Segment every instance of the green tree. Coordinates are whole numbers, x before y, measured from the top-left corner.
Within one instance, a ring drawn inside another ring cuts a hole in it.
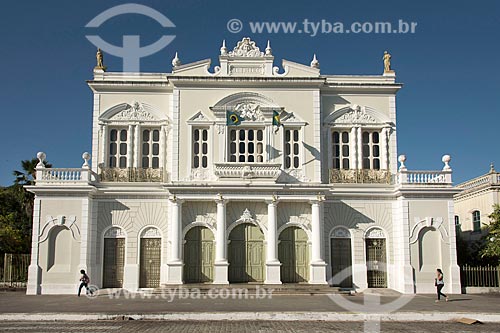
[[[484,246],[481,251],[481,257],[488,258],[497,262],[498,264],[500,257],[500,205],[497,204],[492,207],[494,208],[493,213],[489,215],[491,222],[486,228],[488,229],[488,234],[484,238]]]

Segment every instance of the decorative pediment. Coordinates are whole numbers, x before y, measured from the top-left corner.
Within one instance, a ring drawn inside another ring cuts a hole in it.
[[[142,104],[138,102],[134,102],[133,105],[130,106],[124,110],[116,114],[111,118],[114,120],[143,120],[141,121],[150,120],[155,120],[155,118],[152,114],[145,110]]]
[[[228,53],[228,56],[233,57],[264,57],[264,52],[259,51],[261,50],[256,45],[256,43],[249,38],[247,36],[240,41],[239,41],[232,51]]]
[[[297,125],[304,124],[305,126],[306,122],[304,120],[294,113],[292,112],[283,112],[283,114],[281,116],[281,123],[286,124],[292,124]]]
[[[141,102],[135,101],[131,103],[122,103],[115,106],[105,111],[99,118],[99,120],[104,121],[131,122],[137,121],[142,122],[157,122],[163,120],[159,118],[158,114],[151,105]]]
[[[239,103],[234,106],[233,111],[237,113],[240,117],[246,120],[258,121],[262,121],[266,120],[260,109],[260,105],[255,103],[245,102],[241,103]]]
[[[281,112],[283,108],[267,97],[258,93],[246,92],[236,93],[228,96],[222,99],[209,109],[213,111],[216,118],[222,119],[226,119],[226,111],[233,111],[237,113],[246,120],[261,121],[265,120],[266,118],[271,119],[274,111]]]
[[[198,111],[197,113],[190,118],[189,118],[187,122],[190,123],[201,123],[210,122],[210,119],[207,118],[202,111]]]
[[[390,119],[388,117],[372,108],[355,104],[352,104],[347,107],[337,110],[331,113],[327,116],[325,120],[325,124],[329,125],[340,124],[385,124],[390,123]]]
[[[350,105],[350,110],[339,117],[335,121],[335,123],[376,123],[377,121],[375,118],[367,113],[365,107],[357,105]]]

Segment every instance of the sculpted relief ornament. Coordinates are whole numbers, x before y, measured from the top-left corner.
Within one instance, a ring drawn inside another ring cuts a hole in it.
[[[263,57],[264,53],[260,51],[260,49],[256,46],[255,42],[250,40],[251,39],[247,37],[239,41],[233,51],[229,52],[228,55],[234,57],[234,56],[241,57]]]
[[[113,120],[133,120],[142,121],[155,120],[155,118],[152,114],[145,110],[142,104],[138,102],[134,102],[133,105],[130,106],[124,110],[120,112],[113,117]]]
[[[255,121],[262,121],[265,119],[261,111],[260,112],[260,107],[258,104],[250,103],[238,103],[234,108],[234,112],[238,113],[240,116],[246,120]]]
[[[350,110],[335,120],[335,123],[376,123],[377,121],[375,118],[370,115],[366,113],[366,108],[355,104],[350,106]]]

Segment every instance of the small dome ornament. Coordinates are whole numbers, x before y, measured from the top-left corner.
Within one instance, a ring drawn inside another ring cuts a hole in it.
[[[181,65],[181,62],[178,56],[178,51],[177,53],[176,51],[175,56],[172,60],[172,65],[173,67],[177,67]]]
[[[445,164],[443,168],[443,171],[452,171],[452,169],[449,164],[449,163],[451,160],[451,156],[447,154],[442,157],[442,162]]]
[[[228,49],[227,49],[225,40],[223,40],[222,45],[220,49],[220,54],[221,56],[225,56],[228,55]]]
[[[265,50],[265,55],[267,56],[271,56],[272,54],[272,50],[270,46],[270,41],[268,39],[267,43],[267,46]]]
[[[314,53],[313,58],[310,64],[310,67],[319,69],[320,68],[320,64],[318,60],[317,61],[316,53],[315,55]]]

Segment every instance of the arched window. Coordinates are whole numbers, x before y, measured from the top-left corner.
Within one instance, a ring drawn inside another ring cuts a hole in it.
[[[480,212],[481,211],[476,210],[472,212],[473,230],[475,232],[480,232],[481,230]]]

